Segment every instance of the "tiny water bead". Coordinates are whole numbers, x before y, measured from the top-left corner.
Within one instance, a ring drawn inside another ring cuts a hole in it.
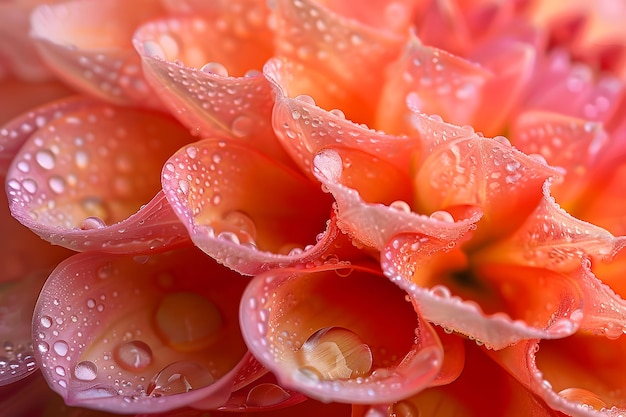
[[[138,340],[133,340],[119,345],[115,352],[115,358],[117,363],[123,368],[130,371],[139,371],[145,368],[151,364],[153,359],[153,354],[151,349],[145,342]]]
[[[156,374],[147,387],[146,394],[155,397],[179,394],[188,392],[194,389],[202,388],[210,385],[215,382],[215,378],[209,370],[194,362],[184,361],[179,361],[171,364],[162,369],[159,373]]]
[[[579,388],[568,388],[557,393],[568,401],[579,403],[582,405],[598,410],[606,408],[606,404],[599,396],[592,392],[585,389]]]
[[[307,339],[297,353],[297,358],[299,362],[299,372],[314,379],[324,380],[349,379],[367,376],[371,370],[373,362],[372,352],[369,346],[355,333],[349,329],[338,327],[326,327],[315,332]]]
[[[180,292],[167,295],[160,303],[156,312],[155,322],[159,333],[168,344],[180,351],[192,351],[201,349],[211,344],[222,326],[223,320],[220,312],[213,302],[198,294],[189,292]]]

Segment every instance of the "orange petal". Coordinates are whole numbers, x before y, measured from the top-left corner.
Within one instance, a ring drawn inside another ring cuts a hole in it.
[[[471,41],[466,21],[459,4],[461,2],[450,0],[436,0],[428,2],[428,7],[427,7],[420,19],[419,30],[418,34],[425,44],[434,46],[454,54],[459,54],[465,52],[470,45]]]
[[[87,99],[65,105],[55,105],[25,116],[23,126],[31,127],[30,136],[14,159],[7,175],[7,188],[12,214],[22,223],[48,241],[76,250],[95,250],[136,252],[154,250],[159,247],[178,244],[188,239],[160,190],[159,172],[166,158],[177,148],[191,140],[191,136],[180,126],[166,116],[129,109],[123,110]]]
[[[123,0],[115,0],[104,3],[97,0],[81,0],[57,5],[44,5],[36,8],[31,16],[31,32],[35,45],[46,63],[57,76],[73,87],[114,103],[157,107],[161,105],[148,87],[141,72],[140,60],[133,49],[130,42],[133,32],[141,22],[163,12],[158,0],[140,0],[130,3]]]
[[[626,235],[626,223],[624,220],[624,212],[626,205],[626,193],[624,193],[624,183],[626,176],[626,163],[620,162],[620,164],[610,169],[605,170],[603,166],[599,166],[592,174],[596,174],[594,179],[583,199],[581,198],[575,214],[586,220],[606,229],[614,235]],[[611,141],[620,139],[614,135],[611,135]],[[616,149],[611,146],[610,152]],[[618,158],[621,159],[618,153]]]
[[[381,255],[382,268],[386,276],[405,289],[426,320],[439,325],[448,331],[457,331],[492,349],[501,349],[524,339],[539,338],[556,338],[570,335],[578,329],[583,315],[581,309],[581,296],[577,286],[569,277],[546,270],[523,268],[514,266],[494,265],[468,271],[466,262],[454,256],[458,252],[440,253],[435,256],[431,254],[429,239],[413,235],[398,235],[390,242]],[[454,275],[459,272],[473,274],[476,287],[458,282]],[[532,290],[542,282],[546,282],[546,293],[536,296]],[[520,290],[530,294],[530,299],[522,301],[515,297],[515,292]],[[544,308],[552,301],[551,309]],[[528,309],[528,303],[537,307]]]
[[[384,17],[388,12],[391,25],[380,24],[381,20],[372,18],[373,14],[368,16],[354,9],[369,9],[362,7],[355,8],[351,2],[330,2],[326,5],[314,0],[277,0],[274,11],[276,18],[276,56],[285,57],[303,67],[290,82],[290,95],[308,94],[314,97],[321,107],[328,109],[341,108],[350,119],[361,123],[371,121],[380,92],[385,66],[380,64],[392,61],[399,54],[409,23],[408,19],[412,5],[408,2],[381,3],[380,14]],[[363,17],[363,21],[354,19]],[[375,22],[379,24],[371,26]]]
[[[326,197],[317,186],[298,173],[237,141],[203,140],[180,150],[166,162],[162,175],[163,187],[167,197],[197,246],[220,262],[242,273],[255,274],[272,267],[312,261],[323,254],[335,240],[337,233],[335,222],[327,223],[332,201]]]
[[[376,158],[343,150],[327,148],[319,152],[314,159],[314,172],[318,178],[333,195],[337,203],[337,214],[341,229],[362,244],[380,250],[395,236],[402,233],[433,236],[443,242],[442,246],[461,238],[480,219],[480,211],[467,209],[459,220],[455,221],[451,214],[439,212],[430,217],[412,212],[409,204],[401,200],[390,202],[390,197],[403,198],[406,193],[402,193],[402,181],[404,177]],[[385,195],[379,191],[375,194],[367,188],[368,184],[376,192],[380,187],[384,190],[394,187],[398,194]],[[378,176],[391,180],[391,185],[381,180]],[[361,194],[365,197],[373,198],[373,202],[364,201]],[[366,167],[377,166],[375,172]],[[361,189],[357,191],[350,187],[355,185]],[[362,182],[363,175],[367,180]]]
[[[125,256],[90,253],[76,255],[59,265],[45,284],[35,310],[33,325],[37,358],[52,389],[61,395],[68,404],[116,412],[130,413],[164,411],[192,404],[197,407],[206,408],[220,406],[228,399],[238,372],[250,362],[239,329],[237,317],[238,302],[248,280],[218,265],[194,247],[150,256]]]
[[[383,403],[403,398],[428,386],[441,368],[443,353],[436,334],[429,324],[421,320],[419,312],[405,300],[405,294],[377,272],[347,263],[339,263],[304,269],[280,269],[256,276],[247,288],[242,300],[240,318],[244,337],[253,354],[276,375],[281,384],[323,401],[334,401],[356,403]]]

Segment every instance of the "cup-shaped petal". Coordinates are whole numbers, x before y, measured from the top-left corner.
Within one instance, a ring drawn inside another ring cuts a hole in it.
[[[306,269],[285,269],[272,271],[255,277],[246,290],[241,303],[240,317],[243,333],[251,352],[276,375],[281,384],[323,401],[335,401],[357,403],[384,403],[406,397],[429,385],[438,373],[442,363],[442,350],[435,332],[405,299],[406,294],[376,271],[339,262]]]
[[[45,284],[35,310],[33,324],[36,355],[50,386],[62,396],[68,404],[125,413],[163,411],[192,404],[203,408],[220,406],[229,398],[239,368],[251,363],[246,357],[246,348],[239,329],[237,317],[238,302],[248,280],[222,267],[195,248],[191,247],[157,255],[122,256],[97,253],[78,254],[60,264]]]

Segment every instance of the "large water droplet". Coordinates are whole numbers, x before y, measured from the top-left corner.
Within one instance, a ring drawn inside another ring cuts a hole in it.
[[[567,400],[571,402],[576,402],[593,408],[599,410],[606,407],[606,404],[599,396],[592,392],[585,389],[579,388],[566,388],[558,393]]]
[[[212,384],[215,380],[214,376],[205,368],[195,362],[182,361],[173,363],[167,366],[154,376],[147,389],[147,394],[151,396],[158,397],[166,395],[173,395],[188,392],[193,389],[198,389]]]
[[[214,341],[215,337],[222,325],[222,315],[213,302],[198,294],[189,292],[180,292],[167,295],[161,302],[156,312],[155,320],[158,331],[168,344],[179,350],[186,351],[202,349]]]
[[[254,127],[254,123],[253,119],[244,115],[242,115],[235,118],[232,123],[231,126],[232,133],[237,137],[241,137],[240,138],[248,136],[252,131]]]
[[[64,341],[58,341],[53,344],[53,349],[57,355],[61,356],[65,356],[68,352],[69,348],[68,344]]]
[[[144,342],[138,340],[134,340],[123,344],[118,347],[115,353],[115,359],[123,368],[132,371],[137,371],[145,368],[152,363],[153,357],[151,348]]]
[[[210,62],[201,67],[201,71],[205,72],[206,73],[213,74],[224,77],[228,77],[228,71],[225,66],[220,63],[216,62]]]
[[[246,405],[254,407],[265,407],[278,404],[290,398],[290,394],[286,392],[283,388],[271,383],[263,383],[251,389],[246,398]]]
[[[97,376],[97,368],[96,364],[90,361],[81,361],[75,366],[74,371],[74,375],[78,380],[85,381],[93,381]]]
[[[40,150],[36,152],[35,158],[38,164],[43,168],[47,170],[53,169],[55,165],[56,159],[54,154],[50,150],[44,149],[46,150]]]
[[[52,191],[57,194],[62,194],[65,190],[66,186],[66,182],[65,181],[62,177],[56,175],[49,178],[48,183],[49,186]]]
[[[327,327],[319,330],[310,336],[304,343],[298,353],[300,367],[299,371],[312,377],[326,380],[355,378],[366,376],[371,370],[373,361],[371,349],[358,335],[351,330],[339,327]]]

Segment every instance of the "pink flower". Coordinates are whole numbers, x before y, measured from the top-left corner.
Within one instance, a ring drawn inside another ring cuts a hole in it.
[[[623,277],[626,235],[623,207],[625,161],[623,7],[619,1],[575,2],[407,0],[364,5],[346,1],[285,0],[261,1],[76,0],[69,2],[12,1],[0,4],[0,171],[6,183],[6,209],[1,216],[0,332],[5,352],[0,357],[1,406],[14,415],[55,413],[197,416],[211,414],[398,416],[429,415],[619,415],[626,412],[622,377],[626,307]],[[46,399],[33,405],[35,392]]]

